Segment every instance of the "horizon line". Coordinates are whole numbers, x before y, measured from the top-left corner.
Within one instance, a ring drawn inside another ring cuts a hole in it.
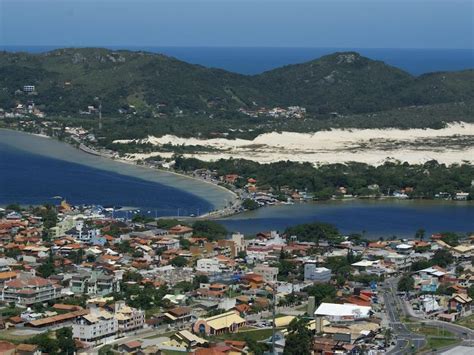
[[[454,48],[444,47],[432,48],[410,47],[372,47],[342,46],[320,46],[322,47],[316,46],[230,46],[226,45],[222,46],[202,45],[121,45],[78,45],[56,44],[30,44],[0,44],[0,48],[16,47],[29,48],[39,48],[43,47],[60,48],[113,48],[115,49],[120,48],[125,50],[129,48],[178,48],[223,49],[234,49],[232,48],[241,49],[340,49],[349,50],[353,49],[370,50],[447,50],[453,50],[472,51],[474,55],[474,48]]]

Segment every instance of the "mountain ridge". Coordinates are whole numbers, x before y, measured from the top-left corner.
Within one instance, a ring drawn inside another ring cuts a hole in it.
[[[94,97],[101,97],[104,115],[117,115],[119,110],[132,105],[139,116],[167,115],[172,116],[177,114],[210,116],[223,118],[239,116],[237,109],[248,108],[303,105],[307,110],[307,118],[323,118],[333,112],[344,114],[356,114],[376,112],[414,105],[427,105],[460,102],[474,98],[474,70],[451,72],[437,72],[415,76],[393,66],[362,56],[356,52],[337,52],[304,63],[287,65],[255,75],[245,75],[185,62],[170,56],[145,51],[113,50],[102,48],[64,48],[36,54],[0,51],[0,107],[8,109],[24,98],[17,92],[25,85],[35,85],[38,94],[30,98],[49,115],[75,115],[94,103]]]

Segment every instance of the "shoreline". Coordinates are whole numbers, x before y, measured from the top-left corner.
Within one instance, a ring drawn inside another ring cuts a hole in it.
[[[225,204],[225,202],[232,201],[233,205],[239,200],[236,193],[222,186],[195,177],[180,173],[152,167],[121,159],[115,159],[98,152],[98,155],[89,153],[81,149],[70,142],[57,140],[57,138],[41,134],[23,131],[21,130],[1,127],[0,131],[12,132],[46,139],[63,144],[77,152],[87,157],[86,161],[94,157],[112,163],[122,164],[149,172],[156,172],[161,174],[161,181],[151,179],[133,174],[120,172],[120,169],[109,169],[105,168],[99,164],[89,164],[86,162],[79,162],[63,157],[52,156],[44,152],[38,153],[24,147],[20,149],[30,153],[47,156],[53,159],[58,159],[94,168],[101,170],[108,171],[140,179],[157,183],[168,187],[177,189],[195,196],[204,200],[212,206],[213,210],[199,216],[219,214],[226,215],[225,209],[220,206]],[[220,196],[216,199],[206,198],[207,194],[199,194],[198,192],[186,189],[177,185],[170,184],[166,180],[175,177],[190,182],[194,182],[217,189],[214,191],[220,191],[225,193],[230,198],[224,198],[224,196]]]
[[[180,173],[175,171],[162,169],[144,164],[140,164],[138,161],[120,157],[115,157],[90,147],[82,143],[78,146],[69,141],[61,141],[54,137],[36,133],[32,133],[10,128],[0,128],[2,130],[30,135],[42,138],[46,138],[66,145],[82,153],[86,156],[93,156],[111,162],[115,162],[147,170],[151,172],[157,172],[165,174],[169,176],[175,176],[181,178],[186,178],[190,181],[195,181],[200,183],[204,183],[208,186],[216,187],[220,190],[231,196],[231,206],[229,206],[228,200],[221,198],[220,201],[223,207],[217,208],[217,204],[213,200],[203,198],[208,202],[214,207],[214,210],[195,216],[190,216],[186,218],[205,219],[220,219],[231,218],[234,216],[253,211],[240,210],[242,200],[240,196],[235,192],[214,182],[202,179],[188,174]],[[386,201],[396,202],[405,201],[430,201],[437,204],[449,202],[467,202],[468,204],[473,201],[462,201],[434,199],[401,199],[390,196],[368,197],[363,196],[341,199],[333,199],[317,201],[300,201],[293,203],[296,205],[305,205],[335,203],[341,203],[353,201],[371,201],[375,202]],[[158,182],[160,183],[192,194],[197,197],[204,198],[188,190],[169,184]],[[257,209],[262,210],[288,204],[282,203],[268,206],[263,206]],[[163,216],[160,218],[174,218],[183,219],[183,216],[174,216]],[[136,175],[130,174],[124,174],[130,176],[137,177]],[[87,150],[81,148],[81,146],[87,148]],[[108,171],[114,171],[107,169],[102,169]],[[83,165],[88,166],[85,162]]]

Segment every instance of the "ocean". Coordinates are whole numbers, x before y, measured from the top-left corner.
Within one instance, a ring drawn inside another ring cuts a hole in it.
[[[474,68],[474,51],[470,49],[378,49],[356,48],[290,48],[280,47],[276,48],[220,47],[139,47],[125,45],[121,47],[112,46],[107,48],[116,49],[141,50],[164,54],[191,63],[211,67],[219,68],[238,73],[252,75],[286,65],[305,62],[339,51],[356,51],[372,59],[384,61],[388,64],[404,70],[414,75],[419,75],[430,72],[441,71],[454,71]],[[15,51],[23,51],[35,53],[61,48],[61,46],[0,46],[0,50]]]

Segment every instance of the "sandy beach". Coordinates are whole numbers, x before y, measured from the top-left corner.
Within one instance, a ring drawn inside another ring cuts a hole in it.
[[[318,164],[344,163],[352,161],[365,163],[378,166],[388,160],[396,160],[413,164],[423,163],[430,160],[436,160],[441,163],[450,164],[466,162],[474,163],[474,124],[460,122],[451,124],[442,129],[411,129],[407,130],[397,129],[337,129],[312,133],[276,132],[262,134],[251,140],[238,139],[234,140],[220,138],[212,139],[183,138],[170,135],[159,137],[150,136],[135,142],[142,143],[150,143],[158,147],[164,144],[210,147],[214,151],[185,154],[186,157],[193,157],[206,161],[213,161],[221,158],[248,159],[264,163],[269,163],[284,160],[307,162]],[[161,152],[146,154],[129,154],[125,159],[135,161],[158,155],[165,157],[171,157],[173,153]],[[121,140],[116,143],[129,143],[133,140]]]

